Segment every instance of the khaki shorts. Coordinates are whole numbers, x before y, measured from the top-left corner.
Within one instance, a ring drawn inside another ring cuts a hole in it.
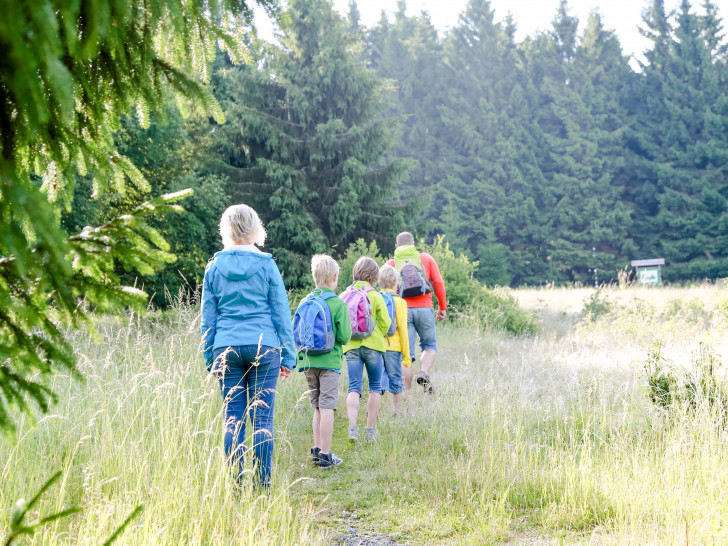
[[[340,374],[335,371],[336,370],[316,368],[310,368],[304,372],[307,379],[311,404],[315,408],[336,410],[337,406],[339,380]]]

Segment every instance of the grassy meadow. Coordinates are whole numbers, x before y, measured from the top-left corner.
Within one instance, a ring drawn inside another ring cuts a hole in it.
[[[15,437],[0,439],[0,542],[4,542],[14,501],[31,497],[56,470],[64,474],[42,498],[33,517],[79,505],[83,512],[48,524],[25,542],[31,544],[102,544],[140,503],[145,507],[117,540],[124,544],[327,544],[376,538],[410,544],[718,544],[728,542],[728,439],[723,407],[709,393],[723,393],[723,359],[728,357],[728,295],[721,285],[708,284],[684,288],[522,289],[513,292],[521,304],[538,315],[539,333],[520,337],[486,329],[467,317],[454,317],[438,326],[439,355],[432,376],[439,391],[431,397],[414,388],[396,419],[392,414],[391,397],[384,397],[378,444],[351,446],[346,439],[345,374],[341,383],[333,450],[345,460],[341,468],[322,471],[310,465],[311,415],[304,379],[297,373],[278,387],[274,484],[271,497],[257,496],[253,489],[233,490],[222,454],[221,400],[214,379],[205,373],[198,350],[199,320],[197,309],[180,303],[170,312],[98,319],[99,343],[80,331],[71,333],[84,382],[59,374],[52,383],[60,401],[33,425],[22,417]],[[662,405],[650,399],[650,386],[669,376],[711,387],[688,396],[684,388]],[[703,381],[706,362],[711,366],[710,382]]]

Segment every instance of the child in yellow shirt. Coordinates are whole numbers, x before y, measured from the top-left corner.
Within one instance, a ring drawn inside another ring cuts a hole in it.
[[[388,390],[392,393],[395,416],[400,411],[404,390],[403,373],[409,376],[411,381],[412,374],[408,330],[408,310],[407,303],[397,295],[397,287],[399,279],[399,273],[391,265],[385,265],[380,269],[379,278],[380,290],[393,323],[396,324],[396,330],[390,327],[386,341],[386,351],[384,355],[384,368],[382,392]]]

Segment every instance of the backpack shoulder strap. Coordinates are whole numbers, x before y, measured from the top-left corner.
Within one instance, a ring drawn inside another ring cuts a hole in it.
[[[331,297],[335,297],[336,295],[335,293],[330,291],[326,291],[321,294],[320,297],[324,300],[330,299]]]
[[[428,271],[425,269],[424,264],[421,257],[421,253],[419,251],[418,253],[418,257],[420,268],[422,271],[428,283],[431,280],[428,274]]]

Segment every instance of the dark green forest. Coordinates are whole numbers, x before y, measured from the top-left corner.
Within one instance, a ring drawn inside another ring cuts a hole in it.
[[[142,130],[138,113],[125,119],[115,136],[118,149],[140,170],[149,184],[120,193],[102,192],[90,199],[92,181],[81,179],[62,221],[69,233],[100,223],[160,193],[192,187],[196,195],[183,205],[189,214],[155,220],[179,260],[159,274],[137,279],[159,304],[184,285],[196,286],[208,258],[220,247],[216,224],[224,207],[242,201],[257,209],[270,235],[265,249],[276,255],[287,283],[292,289],[308,283],[308,259],[313,252],[329,252],[340,258],[356,239],[377,241],[384,254],[391,252],[395,233],[406,228],[427,242],[443,234],[453,249],[480,263],[476,274],[483,283],[514,286],[593,281],[608,282],[632,259],[665,257],[664,279],[673,282],[728,277],[728,49],[719,7],[709,0],[696,4],[684,0],[675,12],[667,12],[662,0],[645,3],[642,20],[633,22],[650,41],[642,63],[634,70],[617,37],[595,12],[584,22],[573,17],[565,0],[554,14],[550,30],[516,42],[516,19],[497,20],[488,0],[471,0],[454,28],[439,34],[426,14],[407,16],[405,0],[400,0],[393,18],[383,15],[375,28],[361,27],[355,1],[344,18],[325,0],[292,0],[275,44],[247,37],[254,63],[234,64],[227,55],[217,55],[208,85],[221,107],[225,124],[170,101],[167,115],[152,115]],[[121,274],[136,279],[136,271]]]

